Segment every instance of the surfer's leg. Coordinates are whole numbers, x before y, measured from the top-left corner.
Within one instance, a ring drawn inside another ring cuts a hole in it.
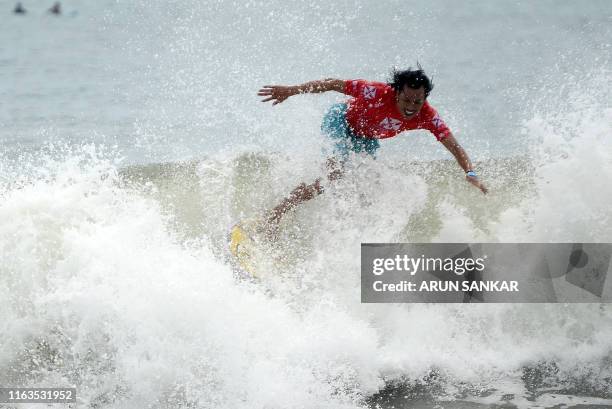
[[[344,176],[344,161],[341,160],[335,157],[330,157],[327,161],[326,165],[328,172],[327,179],[332,182],[341,178]]]
[[[324,189],[321,183],[323,178],[317,178],[313,183],[309,184],[302,183],[291,192],[287,198],[283,199],[279,205],[272,209],[268,222],[277,224],[286,212],[294,208],[301,203],[310,200],[323,193]],[[332,182],[341,178],[344,174],[343,162],[335,157],[330,157],[327,161],[326,165],[328,170],[327,179]]]
[[[321,130],[334,142],[334,156],[328,159],[327,164],[328,173],[327,178],[330,182],[339,179],[344,174],[343,165],[348,158],[352,147],[351,134],[345,118],[347,107],[345,103],[333,105],[326,114],[323,119]],[[323,178],[317,178],[313,183],[309,184],[303,183],[292,190],[290,194],[271,210],[270,215],[267,220],[270,229],[275,229],[284,214],[301,203],[312,199],[321,194],[324,190],[321,184]]]
[[[268,222],[271,224],[278,224],[283,215],[288,211],[292,209],[301,203],[312,199],[322,193],[323,193],[323,189],[321,185],[321,178],[317,178],[313,183],[306,185],[308,184],[303,183],[298,186],[290,193],[288,197],[282,200],[279,205],[272,209]]]

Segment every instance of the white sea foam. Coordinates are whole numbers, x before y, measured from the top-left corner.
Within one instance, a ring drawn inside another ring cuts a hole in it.
[[[612,188],[608,181],[612,179],[612,142],[609,136],[612,132],[612,110],[609,105],[611,86],[611,74],[607,71],[581,78],[568,93],[563,92],[538,107],[539,111],[526,124],[525,131],[528,138],[535,168],[535,195],[523,199],[522,203],[501,215],[499,225],[495,227],[501,240],[509,241],[556,242],[610,242],[612,235],[612,227],[609,205],[612,194]]]
[[[164,189],[191,180],[179,172],[161,172],[171,183],[165,183],[151,170],[140,185],[134,183],[136,170],[117,172],[117,166],[92,146],[46,157],[28,179],[3,187],[0,209],[2,334],[0,361],[3,384],[76,384],[83,403],[114,407],[170,407],[197,401],[202,407],[354,407],[389,381],[413,382],[437,373],[447,393],[463,383],[502,388],[510,381],[519,390],[524,367],[552,361],[561,383],[580,375],[594,391],[606,390],[605,379],[610,373],[612,317],[609,307],[594,305],[474,305],[470,306],[414,305],[362,305],[359,301],[359,241],[401,241],[410,227],[409,219],[425,209],[429,187],[423,177],[373,161],[363,161],[350,172],[345,182],[330,187],[325,195],[288,216],[284,228],[286,242],[299,244],[286,250],[295,258],[268,285],[253,285],[235,281],[217,241],[217,223],[207,224],[232,207],[220,205],[202,218],[204,233],[182,235],[180,210]],[[474,228],[467,211],[456,215],[456,205],[440,201],[441,226],[433,222],[439,240],[478,238],[483,232]],[[191,166],[200,177],[229,177],[233,172],[225,162],[225,173],[213,172],[215,161],[203,166]],[[269,179],[290,186],[297,179],[271,163]],[[202,190],[195,195],[215,194],[219,203],[232,201],[219,189]],[[195,178],[200,186],[211,187],[217,183]],[[225,194],[237,195],[231,188]]]
[[[11,107],[0,111],[0,382],[1,386],[76,386],[81,406],[105,408],[285,408],[358,407],[387,384],[383,399],[398,391],[442,399],[495,405],[507,399],[520,408],[564,404],[610,405],[612,368],[612,309],[606,305],[369,305],[359,303],[360,242],[515,241],[519,242],[610,241],[612,226],[609,209],[612,173],[610,72],[596,68],[609,65],[609,4],[488,3],[472,8],[448,7],[442,2],[403,4],[313,2],[287,7],[286,2],[208,3],[186,1],[178,9],[161,2],[74,3],[80,14],[52,20],[33,5],[25,19],[6,19],[7,55],[0,63],[8,78],[5,96]],[[462,173],[453,161],[424,161],[449,155],[430,138],[415,133],[384,141],[378,161],[358,160],[342,182],[326,187],[326,194],[286,216],[277,250],[285,256],[262,284],[236,281],[226,258],[227,225],[269,209],[299,183],[323,175],[318,130],[321,113],[337,96],[300,96],[274,108],[257,103],[255,92],[265,82],[294,83],[327,76],[384,80],[390,65],[412,66],[417,58],[436,79],[432,100],[472,156],[491,192],[486,198],[462,180]],[[144,165],[127,167],[121,155]],[[191,162],[157,162],[208,156]],[[49,147],[49,141],[67,142],[68,147]],[[567,75],[573,66],[583,77]],[[83,139],[97,144],[79,147]]]

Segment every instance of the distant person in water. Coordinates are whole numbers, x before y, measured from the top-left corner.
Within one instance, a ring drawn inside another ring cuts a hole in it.
[[[21,2],[18,2],[15,6],[14,11],[13,9],[14,14],[26,14],[26,11]]]
[[[333,79],[317,80],[294,86],[267,85],[259,90],[258,95],[264,97],[263,102],[271,101],[275,105],[294,95],[332,91],[343,93],[350,97],[346,102],[332,105],[324,117],[322,123],[322,131],[334,142],[334,154],[327,160],[328,171],[327,180],[332,181],[342,177],[344,170],[344,165],[352,153],[359,153],[374,156],[379,147],[379,140],[393,137],[406,130],[423,129],[428,130],[454,157],[464,172],[467,181],[486,194],[488,190],[479,179],[466,152],[460,145],[435,109],[426,101],[434,86],[420,66],[415,70],[394,71],[390,83],[375,82],[359,79],[349,80]],[[285,213],[299,204],[323,193],[322,179],[318,178],[311,185],[303,183],[297,187],[279,204],[270,213],[267,221],[270,229],[274,230]]]
[[[47,11],[52,14],[59,15],[61,14],[61,6],[60,2],[55,2],[52,7]]]

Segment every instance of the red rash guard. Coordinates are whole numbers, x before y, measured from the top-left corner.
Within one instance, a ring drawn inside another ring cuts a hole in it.
[[[345,84],[344,93],[353,97],[348,102],[348,109],[346,115],[347,121],[355,135],[372,139],[381,139],[393,137],[406,130],[425,129],[429,131],[440,141],[450,135],[451,131],[440,117],[435,109],[426,101],[419,112],[412,119],[405,119],[404,115],[397,110],[395,90],[387,84],[362,80],[347,80]]]

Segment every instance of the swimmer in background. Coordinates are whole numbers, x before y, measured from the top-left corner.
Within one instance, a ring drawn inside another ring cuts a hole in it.
[[[14,14],[26,14],[26,11],[21,2],[17,2],[13,11]]]
[[[52,7],[47,11],[52,14],[59,15],[61,14],[61,6],[60,2],[55,2]]]

